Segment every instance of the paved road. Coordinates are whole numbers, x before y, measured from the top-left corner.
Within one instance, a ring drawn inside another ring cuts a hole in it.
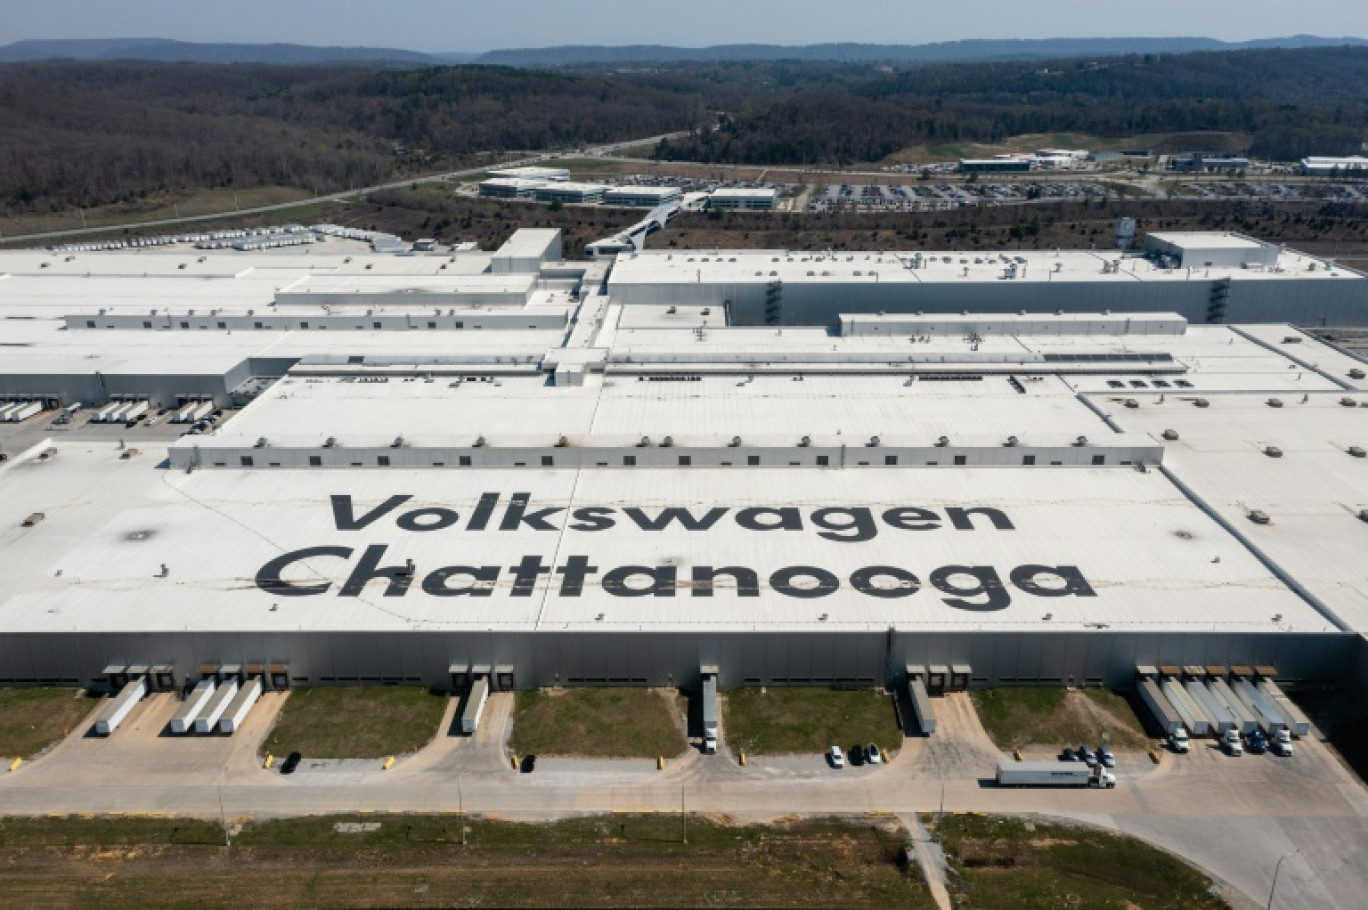
[[[35,233],[0,237],[0,244],[32,242],[85,236],[119,231],[128,228],[169,227],[247,215],[261,214],[296,208],[304,205],[355,200],[366,194],[387,189],[397,189],[411,186],[414,182],[427,183],[473,176],[483,173],[492,166],[503,168],[534,165],[559,157],[574,157],[606,155],[629,147],[646,143],[658,143],[661,139],[678,137],[685,133],[671,133],[594,147],[575,154],[540,153],[528,157],[467,169],[417,177],[410,177],[372,186],[282,203],[238,209],[218,213],[143,221],[136,221],[104,226]]]
[[[945,810],[1032,814],[1074,820],[1134,834],[1193,861],[1228,886],[1241,903],[1264,905],[1278,859],[1291,854],[1282,867],[1274,907],[1358,909],[1368,885],[1368,794],[1320,743],[1305,739],[1289,762],[1266,755],[1231,758],[1201,746],[1188,756],[1167,756],[1158,768],[1143,754],[1119,755],[1121,786],[1114,790],[1000,790],[988,779],[1002,755],[988,740],[964,696],[939,701],[940,729],[931,739],[908,739],[891,765],[831,771],[819,755],[753,760],[744,768],[724,754],[707,757],[691,751],[659,772],[651,761],[599,762],[543,759],[532,776],[513,771],[505,746],[512,698],[492,695],[479,733],[473,739],[449,735],[453,704],[433,745],[383,771],[380,762],[305,762],[292,778],[262,769],[256,753],[285,697],[270,693],[235,737],[177,738],[162,732],[177,705],[169,695],[149,697],[108,740],[74,734],[51,752],[0,781],[0,813],[146,812],[237,819],[362,810],[473,813],[531,820],[601,812],[702,812],[758,820],[798,814],[906,814]]]

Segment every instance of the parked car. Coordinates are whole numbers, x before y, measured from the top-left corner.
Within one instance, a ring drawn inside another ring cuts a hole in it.
[[[280,767],[280,773],[286,775],[293,774],[302,760],[302,752],[295,751],[290,753]]]
[[[1099,747],[1096,754],[1098,759],[1104,768],[1114,768],[1116,764],[1115,758],[1113,752],[1106,746],[1104,745]]]
[[[1227,753],[1233,756],[1239,756],[1243,754],[1243,747],[1240,735],[1238,731],[1231,729],[1224,734],[1221,741],[1224,749]]]
[[[1081,745],[1078,750],[1078,754],[1081,760],[1086,763],[1089,767],[1095,767],[1098,763],[1098,759],[1096,755],[1090,747],[1086,745]]]
[[[1294,751],[1290,731],[1284,728],[1278,730],[1270,745],[1271,750],[1277,755],[1281,757],[1290,757]]]
[[[1077,752],[1071,747],[1065,747],[1060,756],[1062,761],[1071,762],[1076,762],[1081,761],[1081,759]]]
[[[861,766],[865,761],[865,755],[861,745],[857,744],[850,748],[847,754],[847,759],[851,766]]]
[[[880,749],[876,744],[870,743],[865,748],[866,761],[870,764],[882,764],[883,761]]]
[[[828,755],[828,759],[833,768],[843,768],[845,765],[845,759],[840,747],[836,745],[832,745],[829,750]]]
[[[1264,734],[1260,731],[1255,730],[1249,737],[1247,744],[1247,751],[1253,754],[1264,754],[1267,750],[1268,743]]]
[[[523,757],[520,764],[520,773],[527,774],[533,773],[535,769],[537,758],[536,754],[530,754]]]
[[[1190,749],[1190,741],[1186,729],[1180,727],[1178,730],[1168,736],[1168,745],[1175,753],[1187,753]]]

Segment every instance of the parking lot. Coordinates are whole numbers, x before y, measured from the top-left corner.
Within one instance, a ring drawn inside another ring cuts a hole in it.
[[[968,206],[985,205],[989,206],[1012,205],[1043,201],[1079,201],[1087,199],[1119,198],[1116,193],[1099,184],[1087,182],[1025,181],[1021,182],[929,183],[902,185],[853,184],[827,184],[816,186],[808,198],[806,208],[807,212],[919,212],[942,211]]]

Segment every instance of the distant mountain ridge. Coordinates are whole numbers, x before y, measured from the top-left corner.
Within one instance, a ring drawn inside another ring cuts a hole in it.
[[[284,65],[325,64],[380,64],[425,66],[469,62],[477,55],[447,54],[439,56],[401,49],[368,47],[324,47],[294,44],[198,43],[156,38],[123,38],[119,39],[69,39],[20,41],[0,47],[0,62],[27,62],[53,59],[91,61],[129,60],[222,64],[245,63]]]
[[[483,53],[426,53],[401,49],[373,47],[330,47],[292,44],[200,43],[154,38],[24,40],[0,47],[0,64],[46,60],[187,62],[217,64],[247,63],[281,65],[334,64],[377,64],[414,67],[469,64],[543,68],[577,66],[792,60],[826,62],[914,64],[1042,60],[1144,53],[1165,54],[1271,48],[1289,49],[1368,44],[1368,39],[1353,37],[1334,38],[1300,35],[1238,42],[1199,37],[1131,38],[973,39],[915,45],[893,44],[832,43],[794,46],[763,44],[736,44],[695,48],[661,45],[595,46],[566,46],[496,50]]]
[[[1199,37],[1145,38],[975,39],[915,45],[837,43],[796,46],[745,44],[690,48],[659,45],[611,46],[569,46],[491,51],[477,56],[474,63],[532,67],[548,67],[605,64],[798,60],[832,62],[941,63],[1040,60],[1090,56],[1112,56],[1142,53],[1182,53],[1270,48],[1303,48],[1368,44],[1368,39],[1353,37],[1330,38],[1300,35],[1290,37],[1231,42]]]

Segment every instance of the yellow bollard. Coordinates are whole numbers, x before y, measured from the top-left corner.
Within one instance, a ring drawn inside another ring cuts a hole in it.
[[[10,765],[9,767],[9,771],[12,772],[16,771],[21,765],[24,760],[20,757],[16,757]]]
[[[515,771],[519,769],[520,765],[517,754],[510,755],[512,767]]]
[[[273,766],[274,758],[272,754],[268,753],[265,758],[263,765],[264,769],[269,769]]]
[[[382,767],[382,769],[388,771],[392,767],[395,762],[395,756],[391,756],[387,758]]]
[[[746,753],[743,751],[739,753],[739,762],[741,766],[746,766],[747,760]]]
[[[657,769],[663,771],[666,765],[666,761],[663,756],[658,756],[657,763]]]
[[[1159,764],[1161,760],[1161,757],[1157,750],[1150,750],[1148,754],[1154,764]]]
[[[890,763],[891,759],[886,749],[882,748],[879,750],[884,764]]]
[[[1023,761],[1023,757],[1019,748],[1014,748],[1013,753],[1015,761],[1019,762]]]

